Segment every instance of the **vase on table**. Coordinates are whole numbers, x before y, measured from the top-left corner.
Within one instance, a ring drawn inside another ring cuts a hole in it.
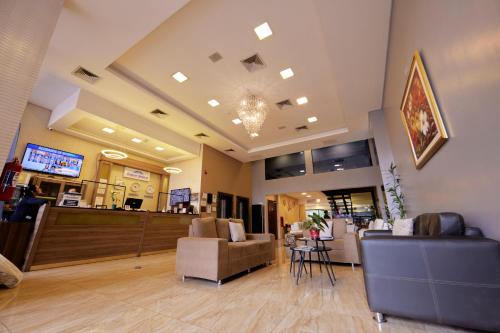
[[[320,230],[314,229],[310,229],[309,231],[311,239],[318,239],[320,234],[319,231]]]

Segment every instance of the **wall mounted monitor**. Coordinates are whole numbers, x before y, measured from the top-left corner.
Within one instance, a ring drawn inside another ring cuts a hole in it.
[[[191,189],[189,188],[184,188],[180,189],[174,189],[170,191],[170,206],[175,206],[179,204],[179,203],[188,204],[190,203],[190,199]]]
[[[80,176],[81,169],[83,164],[84,156],[77,154],[64,151],[34,144],[28,142],[22,161],[22,166],[24,170],[32,171],[49,174],[77,178]]]

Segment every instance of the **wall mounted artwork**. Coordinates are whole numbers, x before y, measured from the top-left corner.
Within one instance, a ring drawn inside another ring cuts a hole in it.
[[[408,135],[416,168],[419,169],[432,157],[448,138],[446,130],[424,67],[419,52],[415,51],[411,65],[409,74],[401,106],[401,117]]]

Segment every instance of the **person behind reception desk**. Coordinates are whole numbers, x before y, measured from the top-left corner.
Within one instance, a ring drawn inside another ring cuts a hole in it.
[[[34,196],[42,194],[41,188],[30,181],[30,183],[24,190],[22,194],[22,198],[18,204],[14,213],[10,216],[9,222],[34,222],[36,218],[39,209],[42,205],[46,203],[46,200],[37,198]]]

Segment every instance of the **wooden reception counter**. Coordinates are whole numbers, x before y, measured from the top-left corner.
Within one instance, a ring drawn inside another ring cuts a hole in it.
[[[84,263],[137,256],[175,249],[178,238],[187,236],[190,221],[199,215],[159,213],[138,211],[108,210],[79,208],[48,207],[44,212],[37,229],[34,234],[32,245],[28,252],[24,269],[26,271]]]

